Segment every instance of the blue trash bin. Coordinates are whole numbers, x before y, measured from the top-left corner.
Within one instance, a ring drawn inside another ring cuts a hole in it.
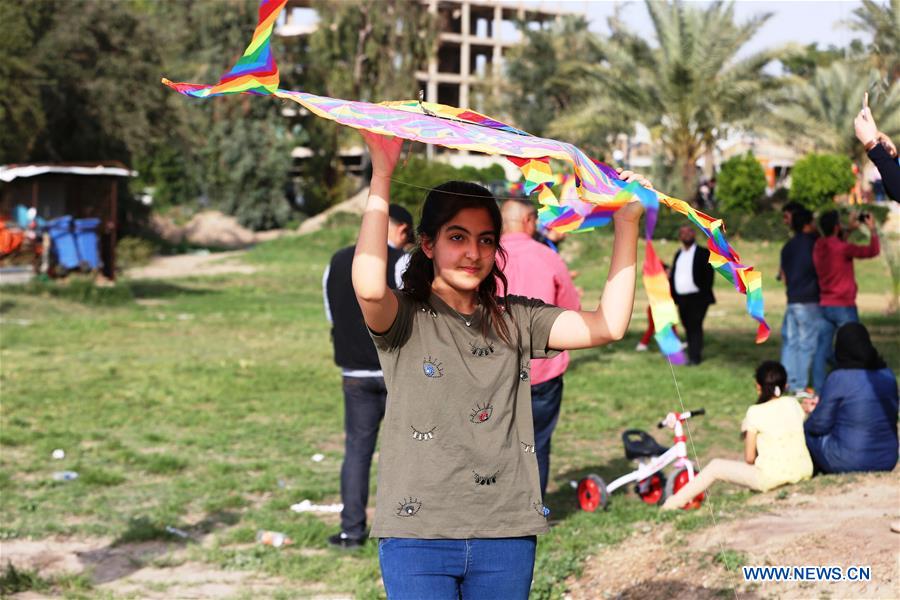
[[[75,269],[79,267],[80,263],[78,252],[76,245],[75,238],[71,231],[72,217],[67,215],[62,217],[56,218],[49,222],[48,229],[52,243],[52,248],[59,264],[67,269]]]
[[[74,229],[78,253],[81,261],[87,265],[89,269],[93,270],[99,268],[100,262],[98,248],[98,237],[97,233],[100,223],[100,219],[96,218],[83,218],[74,221]]]

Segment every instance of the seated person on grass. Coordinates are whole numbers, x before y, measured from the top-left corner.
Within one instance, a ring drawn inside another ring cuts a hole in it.
[[[804,405],[804,409],[811,412],[804,426],[807,445],[818,473],[837,473],[859,471],[891,471],[896,464],[898,457],[898,390],[896,377],[872,345],[868,332],[861,323],[844,324],[837,332],[834,351],[836,366],[826,379],[817,404],[811,401]]]
[[[765,361],[756,369],[756,386],[759,396],[756,404],[748,408],[742,427],[745,443],[745,462],[714,458],[695,478],[666,500],[662,508],[667,511],[682,507],[717,481],[724,481],[744,486],[757,491],[766,491],[784,484],[797,482],[812,477],[813,465],[803,439],[803,410],[793,396],[781,396],[787,381],[787,375],[783,366],[775,361]]]

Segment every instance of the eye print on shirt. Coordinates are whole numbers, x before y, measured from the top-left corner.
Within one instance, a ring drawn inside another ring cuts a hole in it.
[[[470,421],[476,424],[485,422],[491,418],[493,410],[493,406],[489,403],[482,405],[478,403],[470,415]]]
[[[520,442],[525,453],[535,453],[535,445],[531,444],[528,444],[524,442]]]
[[[499,473],[499,471],[494,472],[493,474],[484,476],[479,474],[473,470],[474,479],[477,485],[489,485],[496,484],[496,480]]]
[[[472,355],[479,357],[489,356],[487,355],[494,353],[494,347],[492,343],[487,342],[487,345],[483,347],[478,346],[470,342],[469,344]]]
[[[412,433],[413,438],[419,441],[425,441],[430,440],[434,438],[434,431],[436,430],[436,426],[427,431],[423,432],[418,431],[415,427],[410,426]]]
[[[416,515],[423,504],[416,498],[409,497],[398,503],[398,508],[396,512],[397,516],[402,517],[411,517]]]
[[[546,519],[550,513],[550,509],[545,506],[540,502],[534,502],[531,507],[541,516]]]
[[[423,360],[423,370],[425,375],[430,378],[439,378],[443,376],[442,363],[438,361],[430,356],[429,356]]]
[[[520,370],[519,377],[521,381],[528,381],[529,377],[530,369],[530,363],[527,362],[522,364]]]

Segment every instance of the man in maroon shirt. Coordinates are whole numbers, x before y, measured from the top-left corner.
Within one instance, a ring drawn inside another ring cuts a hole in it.
[[[813,383],[816,391],[820,392],[826,376],[826,364],[831,357],[834,332],[845,323],[859,321],[858,312],[855,302],[858,288],[855,280],[853,260],[876,257],[881,250],[872,214],[865,215],[863,222],[870,233],[870,243],[865,246],[852,244],[845,241],[848,231],[841,226],[839,212],[829,211],[820,216],[820,224],[823,235],[815,244],[813,251],[813,260],[819,284],[821,313],[820,329],[813,369]]]

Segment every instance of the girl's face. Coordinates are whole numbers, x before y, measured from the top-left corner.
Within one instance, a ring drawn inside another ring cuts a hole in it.
[[[495,254],[498,242],[489,213],[485,208],[468,208],[460,211],[440,228],[434,240],[423,240],[422,248],[426,255],[433,260],[435,277],[441,279],[453,288],[462,291],[474,291],[491,272],[495,261]]]

